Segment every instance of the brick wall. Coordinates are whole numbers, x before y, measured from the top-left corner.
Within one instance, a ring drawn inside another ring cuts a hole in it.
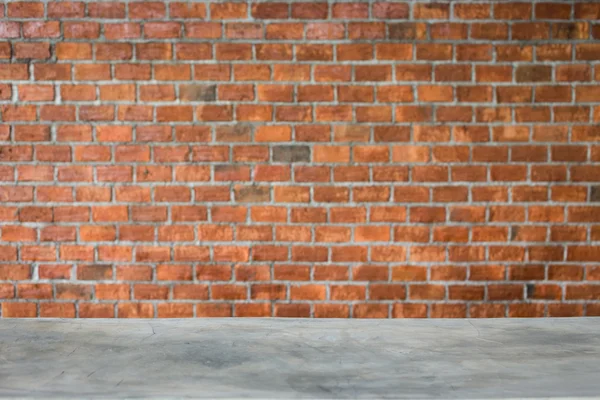
[[[600,315],[600,42],[600,2],[441,2],[421,1],[299,2],[259,2],[2,2],[0,26],[0,293],[2,317],[151,317],[260,316],[344,317],[471,317]]]

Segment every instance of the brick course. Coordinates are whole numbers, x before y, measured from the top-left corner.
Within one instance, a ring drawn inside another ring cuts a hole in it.
[[[600,3],[592,1],[455,2],[407,1],[307,2],[295,1],[178,2],[6,1],[0,5],[0,296],[2,317],[206,317],[229,316],[337,317],[527,317],[600,315],[600,18]]]

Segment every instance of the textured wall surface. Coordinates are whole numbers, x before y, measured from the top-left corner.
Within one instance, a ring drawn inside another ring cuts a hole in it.
[[[2,2],[0,10],[0,292],[2,317],[153,317],[254,316],[375,317],[476,317],[600,315],[600,41],[600,2],[412,2],[173,2]]]

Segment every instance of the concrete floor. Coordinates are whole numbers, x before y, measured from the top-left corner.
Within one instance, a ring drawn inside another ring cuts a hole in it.
[[[600,395],[600,319],[573,319],[447,320],[335,320],[243,319],[149,320],[0,320],[0,397],[41,398],[342,398],[460,398],[467,399],[565,397],[586,398]]]

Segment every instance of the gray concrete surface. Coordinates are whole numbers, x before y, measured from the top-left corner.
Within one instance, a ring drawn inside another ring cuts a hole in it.
[[[137,320],[0,320],[0,397],[41,398],[381,398],[456,398],[471,399],[571,397],[586,398],[600,395],[600,319],[574,319],[448,320],[323,320],[255,319]]]

